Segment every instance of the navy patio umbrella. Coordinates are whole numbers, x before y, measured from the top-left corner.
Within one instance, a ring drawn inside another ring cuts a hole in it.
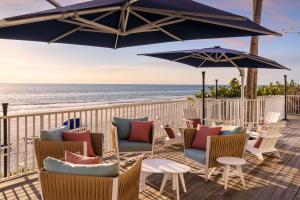
[[[203,68],[226,67],[232,67],[236,68],[240,71],[241,81],[241,105],[244,105],[244,88],[245,72],[245,68],[261,68],[278,69],[282,69],[289,70],[289,69],[272,60],[240,51],[229,49],[222,48],[218,46],[211,48],[207,48],[192,50],[173,51],[167,52],[163,52],[143,54],[138,54],[141,55],[159,58],[177,62],[188,65],[198,68]],[[244,106],[241,106],[240,112],[241,118],[241,126],[244,122]],[[203,106],[205,101],[203,97]],[[203,113],[203,120],[204,118],[204,111]]]
[[[234,37],[260,35],[280,35],[263,27],[244,17],[227,12],[190,0],[95,0],[76,4],[38,12],[4,19],[0,21],[0,38],[5,39],[36,41],[52,43],[62,43],[113,48],[117,48],[150,44],[166,42],[199,39]]]

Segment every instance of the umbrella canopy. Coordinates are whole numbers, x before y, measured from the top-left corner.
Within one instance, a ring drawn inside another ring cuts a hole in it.
[[[199,68],[220,67],[227,67],[248,68],[262,68],[281,69],[285,69],[289,70],[289,69],[274,61],[269,59],[254,55],[244,52],[235,50],[222,48],[218,46],[211,48],[207,48],[192,50],[173,51],[167,52],[154,53],[144,54],[139,54],[142,55],[164,59],[177,62]]]
[[[113,48],[117,48],[157,43],[188,40],[245,36],[262,35],[280,35],[255,23],[247,18],[204,5],[191,0],[170,0],[166,1],[158,0],[95,0],[34,13],[4,19],[0,21],[0,38],[21,40],[38,41],[52,43],[63,43]]]
[[[244,105],[244,86],[245,72],[244,68],[259,68],[282,69],[289,70],[289,68],[283,66],[276,62],[272,60],[240,51],[229,49],[222,48],[218,46],[211,48],[207,48],[192,50],[175,51],[155,53],[143,54],[138,54],[141,55],[159,58],[177,62],[189,65],[198,68],[221,67],[231,67],[238,68],[240,72],[241,80],[241,105]],[[244,123],[244,106],[240,106],[241,124],[243,127]],[[205,89],[203,85],[203,95]],[[203,120],[204,118],[204,110],[203,108]],[[203,97],[203,106],[205,102]]]

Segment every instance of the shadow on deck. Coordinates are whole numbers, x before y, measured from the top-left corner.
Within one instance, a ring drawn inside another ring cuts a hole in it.
[[[300,199],[300,119],[293,119],[288,122],[283,134],[284,136],[279,141],[276,147],[280,150],[281,158],[277,158],[271,155],[265,156],[265,161],[260,161],[255,157],[246,152],[247,165],[244,166],[243,171],[245,175],[246,187],[242,186],[240,179],[236,176],[231,176],[229,182],[229,188],[226,190],[223,189],[223,183],[221,180],[221,173],[217,170],[212,176],[210,181],[205,182],[203,176],[203,169],[192,161],[184,158],[183,153],[183,148],[180,146],[176,146],[165,148],[159,145],[156,150],[156,158],[166,158],[175,160],[179,162],[184,163],[192,167],[192,172],[185,174],[185,178],[187,187],[187,193],[180,192],[181,199],[187,199],[191,200],[196,199],[273,199]],[[41,199],[39,184],[37,174],[33,174],[0,183],[0,199]],[[162,175],[155,174],[148,177],[146,190],[140,194],[140,199],[151,200],[166,199],[175,199],[175,193],[172,189],[171,183],[168,182],[163,193],[159,194],[159,189],[162,179]],[[124,163],[121,165],[126,168]]]

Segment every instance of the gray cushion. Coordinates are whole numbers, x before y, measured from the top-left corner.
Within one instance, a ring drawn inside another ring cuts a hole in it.
[[[220,135],[230,135],[243,133],[244,128],[240,126],[236,126],[238,127],[233,127],[229,129],[224,129],[223,131],[223,128]]]
[[[58,141],[63,141],[63,133],[64,131],[68,131],[69,130],[68,126],[63,126],[63,127],[51,130],[42,130],[40,133],[40,138],[41,140]]]
[[[126,140],[119,140],[119,151],[122,152],[128,152],[145,151],[151,151],[152,149],[152,144],[143,142],[133,142]]]
[[[45,169],[49,172],[60,173],[78,175],[92,176],[107,177],[115,177],[119,175],[119,164],[117,163],[93,164],[88,165],[80,164],[74,164],[49,157],[44,160],[44,165]]]
[[[141,118],[135,119],[129,119],[114,117],[113,119],[113,123],[117,128],[118,135],[118,139],[122,140],[126,139],[126,141],[129,137],[131,130],[131,123],[133,120],[140,121],[148,121],[148,117]]]
[[[207,151],[198,149],[190,148],[189,149],[185,149],[185,156],[200,163],[205,164],[206,160],[206,152]]]

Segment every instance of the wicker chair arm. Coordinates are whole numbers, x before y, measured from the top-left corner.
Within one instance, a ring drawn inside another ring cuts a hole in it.
[[[185,129],[184,132],[184,148],[187,149],[192,147],[193,140],[196,133],[196,130],[198,129],[191,128],[187,128],[189,129]]]
[[[241,134],[230,135],[224,136],[212,136],[208,137],[207,147],[208,153],[207,163],[208,168],[214,167],[218,167],[223,166],[215,160],[219,157],[236,157],[241,158],[243,155],[248,137],[248,135],[244,133]]]
[[[97,156],[99,156],[103,157],[103,149],[104,135],[101,133],[91,133],[91,140],[94,152]]]
[[[142,159],[142,155],[131,168],[127,171],[121,175],[120,174],[119,181],[119,190],[118,199],[127,200],[138,200],[139,198],[139,187],[140,181],[139,183],[142,163],[143,157]]]
[[[44,167],[43,163],[44,159],[50,156],[51,157],[59,159],[63,158],[65,150],[82,154],[84,153],[84,146],[83,142],[65,141],[43,141],[39,139],[35,139],[34,142],[35,151],[37,160],[38,168],[40,169]]]
[[[112,145],[112,149],[115,150],[118,148],[118,144],[117,131],[117,127],[113,125],[111,127],[111,133]]]

